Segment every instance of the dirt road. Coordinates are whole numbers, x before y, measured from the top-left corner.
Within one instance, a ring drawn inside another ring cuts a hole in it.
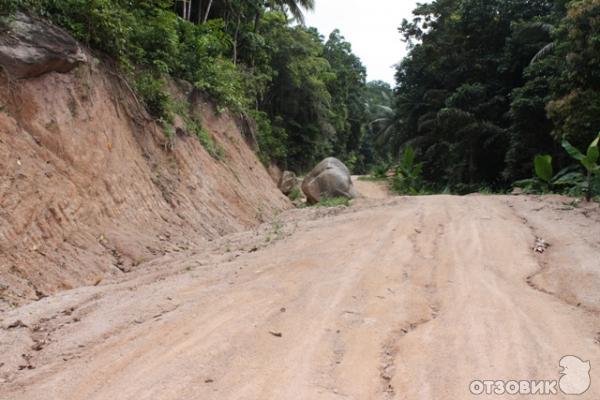
[[[600,399],[600,214],[597,207],[572,207],[566,199],[489,196],[360,199],[350,208],[293,210],[254,231],[224,238],[203,252],[171,254],[128,275],[127,279],[66,292],[0,315],[0,399],[171,399],[175,400],[276,399],[472,399],[468,384],[475,379],[558,380],[560,358],[571,354],[591,363],[591,387],[582,399]],[[537,235],[552,245],[542,254],[532,250]]]

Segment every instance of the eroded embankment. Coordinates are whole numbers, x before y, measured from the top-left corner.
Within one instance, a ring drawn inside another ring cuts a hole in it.
[[[251,148],[237,118],[227,113],[216,115],[213,106],[184,83],[171,85],[178,101],[190,101],[190,110],[222,151],[218,159],[208,153],[198,139],[187,130],[184,121],[175,121],[176,135],[168,141],[161,127],[148,117],[126,82],[105,63],[86,53],[88,61],[68,73],[50,72],[34,78],[17,79],[5,70],[0,81],[0,310],[65,289],[97,283],[108,276],[122,274],[157,256],[201,246],[205,241],[249,227],[288,207],[290,203],[281,195]]]

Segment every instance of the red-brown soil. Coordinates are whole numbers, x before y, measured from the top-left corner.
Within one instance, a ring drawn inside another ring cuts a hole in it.
[[[204,127],[225,152],[219,161],[210,156],[196,137],[186,134],[184,126],[172,140],[167,140],[163,130],[149,119],[136,101],[126,83],[111,72],[110,68],[96,60],[91,65],[83,65],[68,74],[50,73],[34,79],[10,80],[2,75],[0,89],[0,311],[62,290],[98,283],[108,277],[121,275],[159,256],[203,246],[210,240],[251,227],[290,207],[290,203],[278,190],[241,133],[235,118],[226,112],[217,116],[211,104],[196,98],[194,110],[201,118]]]

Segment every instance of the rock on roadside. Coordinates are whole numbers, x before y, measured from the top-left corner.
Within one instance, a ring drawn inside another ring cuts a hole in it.
[[[290,171],[284,171],[280,180],[278,186],[282,193],[287,196],[298,186],[298,179],[295,173]]]
[[[309,204],[314,204],[325,198],[346,197],[351,199],[359,196],[353,185],[350,172],[346,166],[338,159],[331,157],[325,159],[318,164],[313,169],[305,178],[302,184],[302,190],[306,196]]]
[[[87,58],[78,43],[67,32],[40,19],[28,16],[22,13],[18,13],[7,19],[8,21],[0,32],[0,63],[13,78],[21,79],[37,77],[49,72],[56,72],[65,73],[70,71],[80,64],[87,62]]]

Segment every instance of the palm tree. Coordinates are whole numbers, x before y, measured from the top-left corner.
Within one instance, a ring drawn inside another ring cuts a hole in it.
[[[302,9],[309,10],[314,10],[315,4],[315,0],[272,0],[272,6],[279,8],[290,13],[300,24],[304,25],[304,15]]]
[[[181,17],[187,20],[191,20],[192,10],[193,6],[197,11],[197,23],[206,23],[210,16],[212,9],[220,4],[229,4],[232,2],[225,0],[218,1],[210,0],[174,0],[174,7],[176,11],[181,6]],[[315,0],[259,0],[255,3],[257,7],[263,7],[281,10],[285,12],[289,12],[293,18],[297,20],[299,23],[304,24],[304,17],[303,10],[314,10],[315,4]],[[261,14],[258,12],[256,25]]]
[[[401,145],[399,132],[400,132],[403,122],[399,115],[392,107],[385,105],[376,105],[373,107],[376,118],[368,124],[373,134],[375,146],[379,149],[380,153],[384,154],[388,154],[395,158],[399,153]]]
[[[541,48],[533,57],[530,62],[530,65],[537,62],[548,55],[553,52],[556,47],[556,42],[553,41],[548,43]],[[554,25],[547,23],[539,22],[536,22],[528,24],[530,28],[538,29],[543,32],[546,32],[551,37],[555,29]]]
[[[213,2],[213,0],[209,0],[207,7],[207,8],[206,12],[202,21],[202,23],[206,23],[208,19]],[[200,3],[201,5],[201,2]]]
[[[555,42],[551,42],[547,44],[544,47],[536,53],[530,62],[530,64],[533,64],[545,57],[549,54],[553,52],[556,47],[556,43]]]
[[[397,133],[396,127],[397,123],[397,115],[391,107],[384,105],[377,105],[376,107],[377,118],[369,124],[375,129],[375,136],[379,144],[389,143],[391,140],[393,135]]]

